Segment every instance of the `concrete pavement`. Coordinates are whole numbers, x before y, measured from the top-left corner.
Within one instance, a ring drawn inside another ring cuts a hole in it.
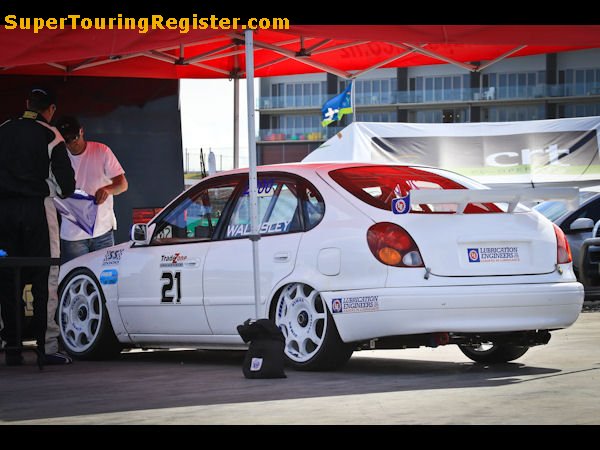
[[[587,312],[569,329],[554,332],[548,345],[533,348],[516,362],[490,367],[472,363],[454,346],[405,350],[356,352],[346,367],[336,372],[314,373],[285,370],[289,378],[270,380],[246,380],[241,373],[244,352],[198,351],[134,351],[122,353],[120,360],[100,362],[77,361],[71,366],[48,366],[40,373],[35,366],[33,353],[26,354],[28,364],[21,367],[0,366],[0,424],[600,424],[600,406],[598,391],[600,380],[600,312]]]

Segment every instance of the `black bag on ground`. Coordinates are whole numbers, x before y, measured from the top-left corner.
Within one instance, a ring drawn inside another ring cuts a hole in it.
[[[284,351],[285,339],[280,329],[271,321],[267,319],[260,319],[254,322],[249,319],[241,325],[236,326],[239,334],[246,343],[250,342],[249,348],[246,354],[243,364],[243,373],[246,378],[286,378],[284,371]]]

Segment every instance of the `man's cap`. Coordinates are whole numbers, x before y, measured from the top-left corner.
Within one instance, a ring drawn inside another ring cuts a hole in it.
[[[64,116],[56,121],[56,127],[60,132],[65,140],[77,136],[79,133],[81,126],[77,119],[72,116]]]
[[[50,105],[55,104],[56,106],[56,96],[53,91],[48,88],[44,87],[33,87],[29,92],[28,96],[28,100],[31,106],[33,106],[36,110],[41,111],[47,109]]]

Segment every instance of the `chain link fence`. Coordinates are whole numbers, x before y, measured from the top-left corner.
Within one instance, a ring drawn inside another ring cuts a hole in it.
[[[185,148],[183,153],[184,171],[185,174],[202,173],[202,156],[204,159],[204,168],[208,174],[208,156],[211,150],[212,150],[215,155],[216,169],[219,172],[233,169],[233,149],[230,147],[226,147],[222,148],[210,148],[206,149],[194,148]],[[240,149],[239,167],[248,167],[248,152],[246,148]]]

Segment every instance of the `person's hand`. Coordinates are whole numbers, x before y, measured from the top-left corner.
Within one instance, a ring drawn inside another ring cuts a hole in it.
[[[109,193],[106,187],[102,187],[97,190],[95,194],[96,201],[94,202],[99,205],[105,202],[109,195]]]

